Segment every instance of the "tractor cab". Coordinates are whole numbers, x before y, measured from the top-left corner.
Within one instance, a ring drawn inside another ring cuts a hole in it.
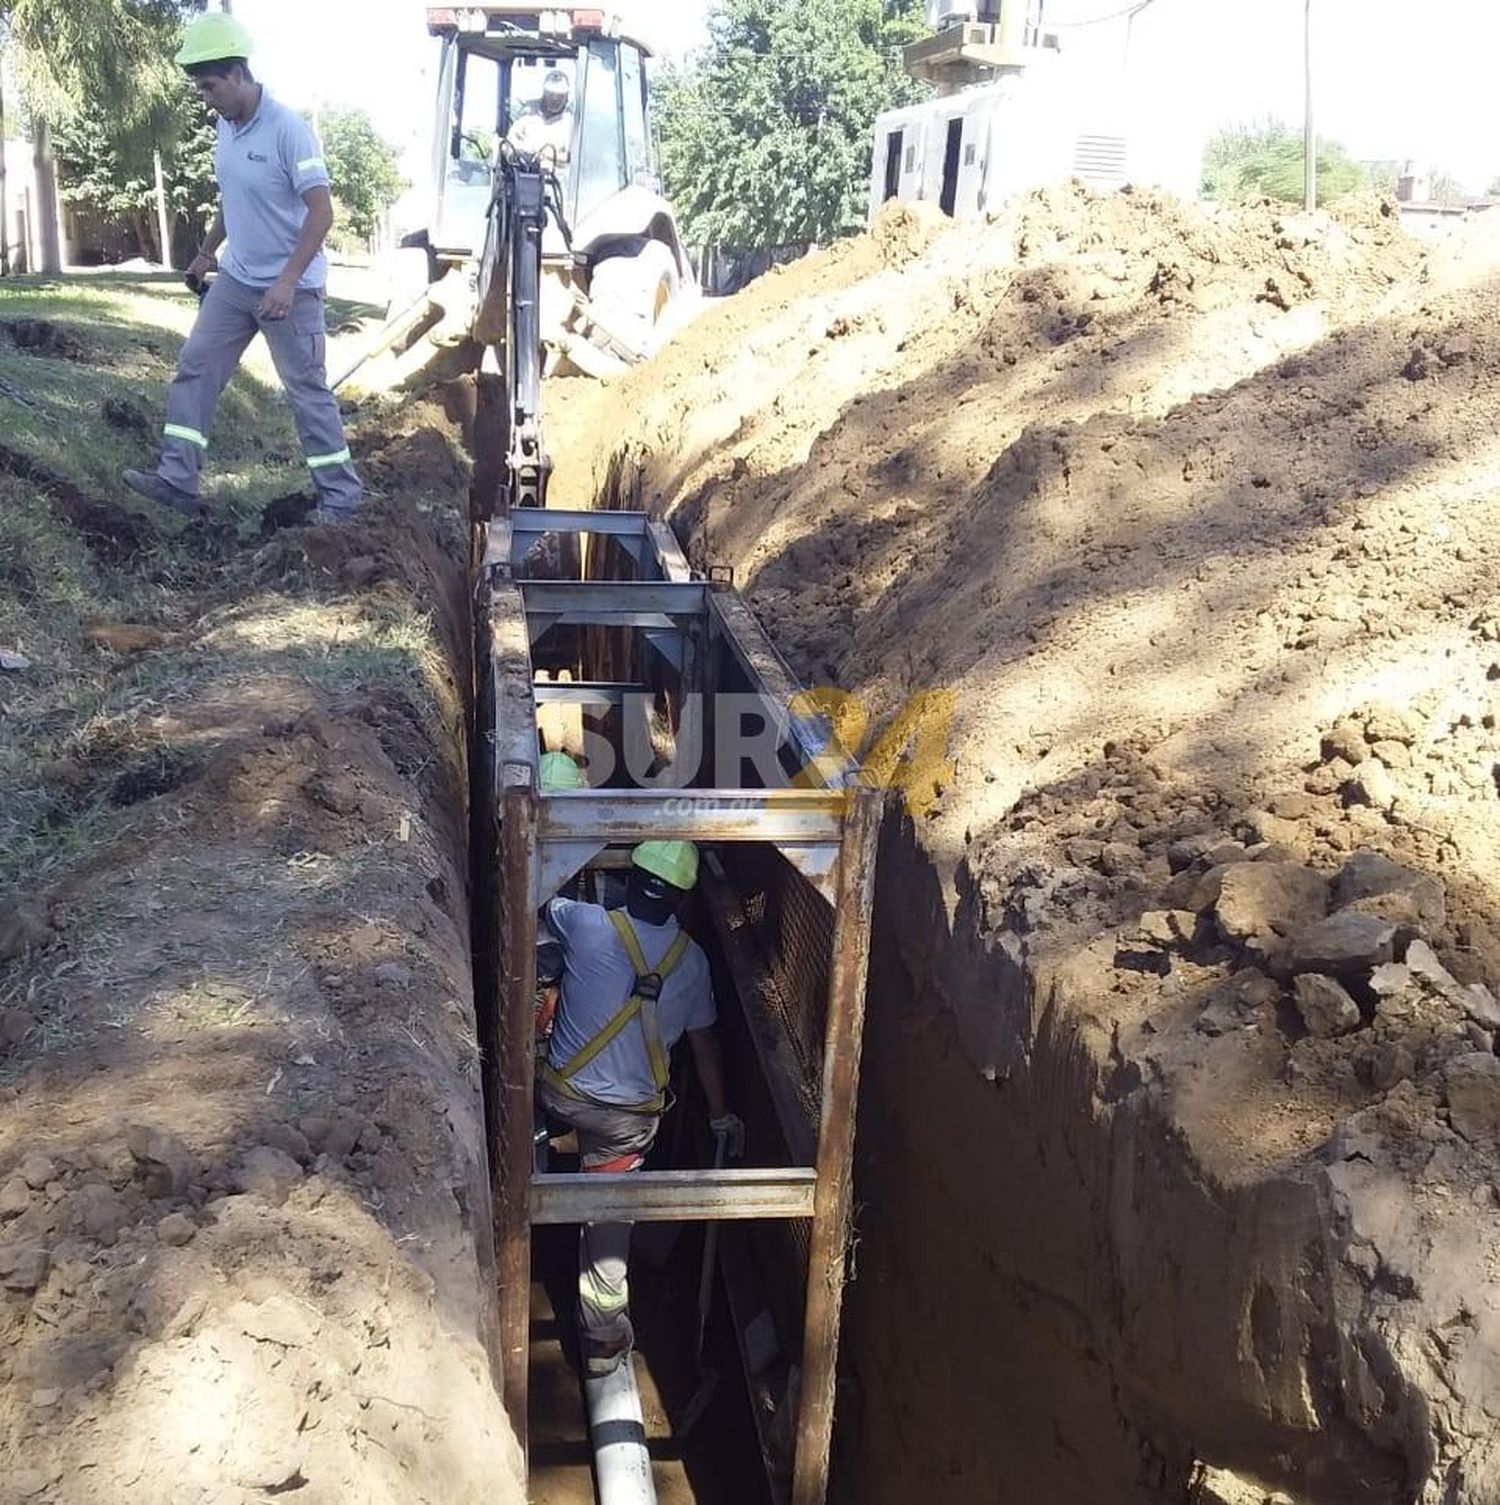
[[[647,120],[646,44],[623,30],[617,18],[602,9],[549,10],[495,3],[474,7],[429,9],[428,30],[442,42],[433,169],[436,200],[428,237],[437,257],[454,263],[478,254],[483,243],[497,155],[509,145],[525,150],[536,144],[560,186],[562,214],[575,241],[588,245],[591,220],[632,188],[660,199],[661,189]],[[568,98],[561,112],[545,113],[543,93],[560,75]],[[558,227],[553,227],[548,250],[559,250]]]
[[[542,173],[546,200],[541,233],[540,325],[548,370],[570,367],[600,376],[647,355],[697,306],[692,272],[658,174],[648,115],[647,44],[610,11],[592,8],[540,10],[521,3],[429,9],[428,29],[441,43],[433,169],[434,199],[425,237],[431,276],[461,267],[475,290],[472,336],[484,345],[500,341],[510,283],[496,271],[504,232],[502,204],[517,165]]]

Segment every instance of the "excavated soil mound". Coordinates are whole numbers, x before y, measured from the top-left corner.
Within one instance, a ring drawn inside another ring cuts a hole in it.
[[[1499,1058],[1500,751],[1493,692],[1500,669],[1500,236],[1420,248],[1384,205],[1336,220],[1263,207],[1215,211],[1135,192],[1100,200],[1073,186],[1028,197],[995,222],[955,226],[897,208],[863,238],[774,273],[709,311],[654,362],[599,392],[558,387],[562,494],[646,505],[672,518],[699,566],[727,563],[804,681],[858,694],[869,738],[923,691],[953,691],[946,760],[908,761],[884,847],[862,1135],[863,1230],[840,1426],[845,1498],[1114,1502],[1238,1496],[1233,1473],[1318,1501],[1490,1502],[1500,1496]]]
[[[462,566],[465,469],[440,405],[415,401],[355,441],[365,477],[384,494],[349,530],[287,530],[225,551],[188,598],[161,593],[166,623],[96,621],[76,641],[40,612],[41,583],[11,576],[13,615],[34,663],[6,685],[12,734],[47,739],[47,698],[94,674],[102,685],[92,718],[54,711],[55,757],[15,766],[16,786],[86,847],[39,862],[26,892],[0,908],[0,1480],[0,1501],[239,1505],[283,1495],[301,1502],[509,1502],[524,1498],[522,1464],[493,1382],[493,1269],[466,903],[464,669],[469,645]],[[74,518],[71,492],[8,493],[49,541]]]

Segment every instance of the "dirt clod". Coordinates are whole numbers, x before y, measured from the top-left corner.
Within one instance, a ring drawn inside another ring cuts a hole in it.
[[[23,1176],[18,1173],[8,1178],[0,1187],[0,1220],[12,1219],[27,1211],[32,1204],[32,1190]]]
[[[24,1293],[36,1290],[46,1277],[50,1262],[49,1250],[37,1243],[16,1241],[0,1241],[0,1286],[8,1290]]]
[[[1464,1054],[1450,1061],[1445,1071],[1445,1096],[1453,1129],[1472,1143],[1494,1141],[1500,1133],[1500,1060],[1490,1051]]]
[[[129,1130],[128,1145],[131,1154],[142,1167],[145,1193],[154,1199],[182,1195],[196,1171],[194,1157],[180,1139],[166,1131],[145,1126],[135,1126]]]
[[[1377,917],[1344,911],[1319,922],[1298,928],[1290,938],[1286,964],[1291,972],[1322,971],[1341,976],[1364,972],[1392,959],[1397,927]]]
[[[1330,1038],[1345,1034],[1359,1027],[1362,1017],[1358,1005],[1344,987],[1333,978],[1316,973],[1302,973],[1293,978],[1295,1005],[1310,1034],[1320,1038]]]
[[[36,902],[23,900],[0,910],[0,962],[21,956],[31,949],[45,947],[53,938],[53,928],[45,908]]]
[[[169,1214],[158,1221],[156,1225],[156,1234],[160,1242],[170,1247],[182,1247],[191,1242],[197,1230],[192,1220],[184,1213],[177,1212]]]
[[[11,1008],[0,1011],[0,1053],[23,1045],[38,1025],[38,1021],[34,1015],[24,1010]]]
[[[1223,872],[1214,911],[1220,933],[1228,940],[1246,941],[1254,937],[1283,936],[1326,911],[1328,900],[1326,881],[1317,873],[1298,863],[1253,862],[1232,865]]]
[[[277,1206],[282,1205],[293,1188],[302,1180],[302,1168],[291,1156],[271,1145],[261,1145],[251,1150],[243,1157],[235,1183],[238,1190],[260,1197]]]

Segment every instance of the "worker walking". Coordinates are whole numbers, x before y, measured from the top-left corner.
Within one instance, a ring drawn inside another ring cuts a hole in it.
[[[669,1056],[674,1045],[686,1032],[709,1111],[711,1129],[733,1156],[743,1150],[743,1124],[728,1110],[709,968],[705,953],[680,928],[674,911],[697,882],[698,854],[693,843],[649,840],[634,849],[623,911],[562,899],[551,900],[542,913],[562,952],[561,993],[538,1083],[538,1097],[548,1114],[576,1130],[583,1171],[619,1173],[638,1170],[650,1148],[668,1104]],[[627,1274],[631,1224],[585,1224],[580,1236],[578,1320],[587,1377],[609,1375],[633,1346]]]
[[[161,506],[192,517],[201,516],[200,472],[218,399],[256,333],[263,333],[293,410],[298,434],[320,498],[314,521],[335,523],[352,517],[363,497],[326,372],[325,259],[322,248],[333,221],[330,179],[322,151],[305,120],[271,97],[250,71],[251,38],[237,19],[216,11],[194,20],[176,57],[204,100],[220,115],[214,165],[222,204],[188,272],[189,283],[200,282],[216,265],[220,267],[183,349],[168,393],[164,443],[155,473],[127,470],[123,479],[132,489]],[[220,264],[216,253],[227,238],[228,248]]]

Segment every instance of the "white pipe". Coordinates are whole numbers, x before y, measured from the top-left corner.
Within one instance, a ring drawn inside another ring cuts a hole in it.
[[[633,1369],[633,1356],[627,1356],[608,1376],[584,1381],[591,1442],[595,1453],[596,1485],[599,1505],[657,1505],[639,1393]]]

